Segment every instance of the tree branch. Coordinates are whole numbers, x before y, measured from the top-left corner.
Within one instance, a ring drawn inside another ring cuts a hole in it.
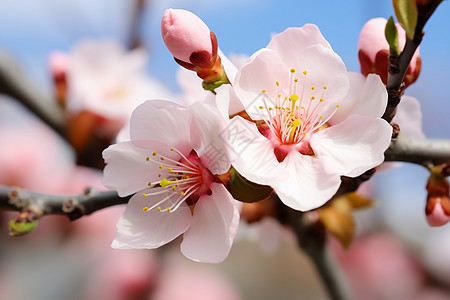
[[[99,210],[112,206],[120,204],[126,204],[131,196],[120,198],[115,191],[108,191],[104,192],[88,189],[85,193],[77,195],[51,195],[32,192],[17,188],[0,186],[0,210],[10,210],[28,212],[34,215],[33,220],[36,220],[45,215],[50,215],[55,214],[60,215],[64,215],[71,220],[74,220],[92,213]]]
[[[66,124],[64,114],[62,110],[53,99],[48,98],[44,93],[31,83],[18,64],[13,58],[3,51],[0,51],[0,93],[10,96],[20,102],[29,110],[65,139]]]
[[[428,168],[430,165],[434,166],[449,162],[450,162],[450,140],[419,139],[409,137],[399,134],[398,138],[393,141],[391,145],[385,153],[385,161],[397,161],[408,162],[421,165]]]

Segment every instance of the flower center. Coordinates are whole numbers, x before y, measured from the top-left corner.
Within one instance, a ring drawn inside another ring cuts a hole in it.
[[[325,84],[320,90],[313,86],[307,86],[307,70],[303,71],[301,80],[294,76],[296,70],[291,67],[290,72],[288,88],[284,90],[280,87],[280,83],[276,81],[275,97],[269,97],[266,90],[262,90],[263,102],[259,107],[264,124],[259,129],[262,134],[274,142],[275,146],[274,152],[279,161],[283,161],[289,151],[293,149],[307,155],[315,155],[309,145],[309,139],[312,134],[323,128],[339,108],[338,104],[330,111],[325,99],[327,87]]]
[[[192,207],[202,195],[211,195],[211,191],[210,187],[215,179],[213,174],[202,164],[200,159],[194,150],[187,156],[183,155],[179,150],[172,148],[170,150],[175,152],[182,158],[178,161],[155,152],[146,158],[147,162],[151,163],[153,168],[159,168],[162,172],[157,176],[162,179],[155,182],[148,182],[148,186],[151,188],[151,192],[143,193],[143,196],[150,199],[154,196],[161,194],[165,194],[165,197],[150,207],[145,207],[142,209],[146,212],[156,208],[160,211],[174,212],[184,202]],[[162,210],[161,206],[166,203],[171,203]]]

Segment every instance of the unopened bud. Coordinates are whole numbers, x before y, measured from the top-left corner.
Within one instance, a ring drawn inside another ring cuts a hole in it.
[[[197,72],[198,76],[204,80],[204,89],[214,89],[218,85],[229,82],[221,63],[221,60],[218,54],[218,45],[216,36],[198,16],[188,11],[180,9],[167,9],[162,17],[161,26],[161,32],[165,45],[175,58],[175,61],[183,67]]]
[[[450,220],[450,186],[446,178],[449,174],[449,166],[446,164],[436,167],[431,170],[431,174],[426,187],[428,192],[426,208],[425,209],[427,220],[430,226],[441,226],[447,224]]]
[[[358,43],[358,53],[362,74],[366,76],[371,73],[378,74],[385,85],[387,81],[389,56],[389,45],[385,37],[385,29],[387,20],[383,18],[375,18],[368,21],[361,30]],[[419,55],[419,49],[418,47],[411,61],[404,79],[406,87],[416,81],[420,73],[421,67],[421,59]],[[398,32],[398,49],[402,51],[406,42],[405,30],[399,24],[395,24]]]
[[[70,58],[65,52],[55,51],[50,54],[48,62],[49,67],[54,83],[55,90],[55,94],[56,98],[63,107],[65,106],[66,97],[67,89],[67,74],[70,67]]]

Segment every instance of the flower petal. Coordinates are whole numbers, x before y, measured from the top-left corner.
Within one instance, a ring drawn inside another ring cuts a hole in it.
[[[288,58],[296,56],[298,52],[312,45],[316,44],[320,44],[326,47],[331,49],[330,45],[322,35],[319,29],[316,25],[312,24],[307,24],[300,28],[292,27],[294,28],[288,28],[283,32],[275,36],[266,47],[275,51],[282,57]]]
[[[365,80],[362,74],[351,72],[348,73],[350,81],[350,88],[349,92],[341,104],[339,108],[330,121],[330,124],[337,124],[345,120],[349,116],[355,114],[363,116],[378,118],[382,116],[386,108],[387,102],[387,94],[385,86],[378,75],[374,74],[369,74]]]
[[[284,174],[282,183],[273,187],[279,197],[284,204],[294,209],[302,211],[306,211],[320,207],[326,202],[335,194],[339,187],[341,182],[339,175],[331,174],[326,173],[320,159],[310,156],[304,155],[294,151],[289,153],[282,163],[288,172]]]
[[[222,261],[227,257],[230,250],[237,231],[239,220],[239,213],[233,202],[235,202],[223,185],[214,183],[211,187],[212,195],[201,197],[195,206],[191,226],[183,235],[183,241],[181,244],[181,250],[184,255],[192,260],[201,262],[218,263]]]
[[[392,128],[384,119],[363,117],[358,115],[353,115],[341,123],[318,132],[312,136],[310,144],[316,155],[324,161],[324,166],[327,173],[355,177],[372,168],[381,164],[384,160],[384,152],[388,147],[391,140]]]
[[[274,153],[274,149],[271,142],[266,138],[260,134],[254,123],[252,123],[236,115],[230,122],[227,128],[229,135],[229,144],[237,156],[232,159],[232,164],[237,171],[248,180],[261,184],[270,185],[275,181],[279,180],[284,171],[283,167],[279,163]]]
[[[299,77],[300,88],[303,88],[301,93],[303,101],[307,101],[313,96],[317,99],[321,98],[325,99],[322,105],[334,109],[337,104],[342,104],[344,98],[348,92],[350,86],[346,68],[341,58],[332,50],[319,44],[315,44],[296,53],[294,57],[289,58],[291,65],[288,67],[293,67],[298,71],[294,75]],[[285,56],[282,60],[287,64]],[[305,75],[300,72],[306,71]]]
[[[130,136],[132,141],[156,140],[177,148],[181,151],[188,150],[190,134],[189,135],[190,114],[188,109],[174,102],[161,100],[153,100],[145,102],[137,107],[133,112],[130,123]]]
[[[230,167],[230,161],[228,153],[229,150],[225,143],[226,139],[225,140],[222,133],[226,125],[226,121],[222,117],[216,107],[200,102],[196,102],[191,107],[191,111],[193,118],[191,125],[191,145],[196,150],[204,165],[214,174],[222,174],[227,172]]]
[[[116,236],[112,244],[112,248],[125,249],[152,249],[157,248],[171,241],[187,230],[191,222],[192,217],[190,209],[186,204],[182,204],[179,208],[171,212],[161,212],[155,209],[146,212],[142,211],[144,207],[148,207],[162,199],[167,194],[161,195],[157,195],[150,197],[144,197],[140,192],[131,197],[124,213],[118,222],[117,227]]]
[[[179,158],[176,153],[171,152],[168,146],[155,141],[151,141],[146,145],[154,145],[150,150],[138,147],[131,142],[123,142],[109,146],[103,153],[103,157],[106,163],[104,173],[103,184],[110,189],[116,190],[121,197],[123,197],[144,189],[148,187],[148,182],[157,180],[159,174],[165,173],[161,170],[156,165],[145,160],[154,151],[164,154],[174,159]]]
[[[397,111],[395,116],[392,121],[400,126],[401,133],[406,136],[418,138],[425,138],[425,135],[422,129],[422,114],[420,106],[420,102],[416,98],[404,95],[402,99],[397,107]]]
[[[279,90],[288,91],[289,85],[290,65],[289,67],[284,64],[278,54],[271,50],[267,49],[261,49],[250,58],[248,63],[241,68],[238,72],[235,79],[235,90],[236,94],[241,101],[247,112],[253,120],[259,120],[264,118],[260,115],[265,113],[258,108],[261,106],[275,106],[275,103],[270,103],[271,99],[276,99],[277,91],[276,81],[280,83]],[[261,92],[266,89],[266,93]]]

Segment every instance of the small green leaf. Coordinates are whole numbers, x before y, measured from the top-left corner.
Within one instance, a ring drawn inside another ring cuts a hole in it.
[[[25,222],[13,220],[12,219],[9,223],[9,234],[12,236],[21,236],[30,233],[37,225],[37,221]]]
[[[217,80],[219,81],[210,82],[204,81],[202,82],[202,86],[204,90],[208,90],[212,92],[215,92],[215,89],[219,87],[224,84],[229,84],[229,82],[224,80]]]
[[[415,0],[393,0],[394,11],[398,21],[405,30],[407,35],[411,39],[413,39],[417,23],[418,17],[418,12]]]
[[[267,198],[273,191],[272,187],[265,185],[260,185],[252,182],[248,180],[241,175],[232,167],[229,172],[231,174],[231,178],[228,184],[229,184],[230,193],[236,200],[247,203],[251,203],[263,200]]]
[[[385,36],[390,48],[390,55],[397,58],[400,53],[399,51],[398,32],[396,27],[392,15],[388,20],[385,29]]]

